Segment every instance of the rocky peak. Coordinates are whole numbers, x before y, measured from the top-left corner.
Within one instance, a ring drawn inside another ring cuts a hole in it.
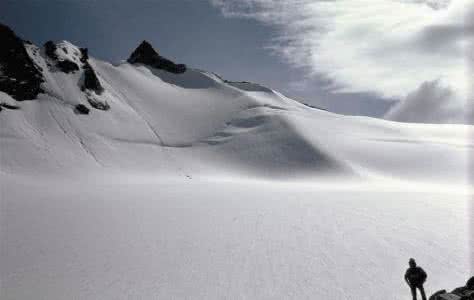
[[[60,70],[65,73],[73,73],[80,70],[78,63],[80,54],[79,49],[66,41],[56,44],[52,41],[47,41],[44,45],[45,50],[45,54],[53,61],[56,67]]]
[[[67,41],[63,41],[56,43],[49,41],[44,44],[45,53],[56,68],[65,73],[74,73],[83,69],[82,78],[79,83],[81,89],[86,95],[86,97],[91,106],[97,109],[104,110],[108,110],[110,107],[105,100],[101,100],[99,96],[105,91],[95,71],[89,61],[88,48],[80,48]],[[81,105],[76,111],[82,114],[87,114]]]
[[[183,64],[177,64],[159,55],[158,53],[149,42],[143,41],[132,53],[127,61],[132,64],[136,64],[138,63],[146,65],[153,67],[157,69],[161,69],[175,74],[184,73],[186,70],[186,66]]]
[[[25,100],[35,99],[42,90],[40,86],[44,80],[42,74],[28,54],[25,48],[24,41],[20,38],[7,26],[0,23],[0,42],[2,46],[0,48],[0,90],[10,95],[18,101]]]
[[[153,47],[150,43],[145,40],[140,43],[140,44],[132,53],[127,61],[130,63],[143,63],[147,64],[152,62],[154,58],[159,57],[158,53]]]

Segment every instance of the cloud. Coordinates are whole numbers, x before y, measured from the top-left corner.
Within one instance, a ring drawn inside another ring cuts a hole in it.
[[[268,49],[279,56],[291,66],[304,70],[308,76],[323,76],[333,83],[329,88],[335,92],[368,92],[375,93],[383,98],[394,98],[403,99],[419,90],[424,82],[435,82],[439,79],[459,97],[467,97],[468,89],[466,54],[469,42],[474,36],[474,25],[470,20],[474,19],[474,1],[470,0],[281,0],[209,0],[227,17],[251,18],[276,28],[276,36],[270,39]]]
[[[456,94],[450,87],[444,85],[438,80],[425,82],[420,85],[418,89],[408,94],[406,98],[395,105],[389,110],[385,116],[386,119],[397,121],[406,122],[437,123],[465,123],[467,115],[466,104],[463,99]]]

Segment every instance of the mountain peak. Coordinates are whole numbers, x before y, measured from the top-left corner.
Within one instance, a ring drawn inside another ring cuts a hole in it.
[[[186,70],[186,66],[183,64],[177,64],[172,61],[161,56],[158,53],[148,41],[144,40],[140,44],[131,54],[127,61],[132,64],[136,64],[138,63],[146,65],[153,67],[157,69],[161,69],[175,74],[184,73]]]
[[[137,58],[139,56],[145,56],[149,57],[153,56],[158,55],[158,53],[148,41],[144,40],[143,40],[130,56],[129,60],[133,60],[133,58]]]
[[[2,45],[0,48],[0,90],[10,95],[17,100],[25,100],[34,99],[43,90],[40,86],[44,80],[41,73],[28,54],[25,48],[25,42],[19,37],[7,26],[0,23],[0,41]]]

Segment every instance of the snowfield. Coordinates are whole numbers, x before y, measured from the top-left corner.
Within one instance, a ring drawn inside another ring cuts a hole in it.
[[[0,102],[15,103],[22,109],[0,111],[0,299],[409,299],[409,290],[402,278],[409,258],[414,256],[428,274],[427,292],[459,286],[472,274],[474,250],[469,246],[473,188],[468,180],[468,158],[472,150],[473,127],[468,125],[405,124],[363,117],[343,116],[307,107],[272,90],[256,84],[227,82],[212,73],[191,69],[182,74],[173,74],[141,65],[115,64],[89,59],[106,91],[96,98],[111,105],[108,111],[92,109],[88,115],[75,114],[74,105],[88,103],[80,88],[81,72],[69,74],[47,69],[45,54],[29,44],[29,54],[43,68],[45,93],[32,101],[17,102],[0,92]],[[62,42],[69,54],[79,51],[73,44]]]
[[[455,287],[469,275],[468,220],[468,204],[465,193],[456,190],[414,186],[338,183],[259,181],[240,178],[215,179],[155,178],[150,175],[123,177],[105,174],[103,178],[59,179],[9,178],[2,183],[2,299],[324,299],[408,299],[409,291],[403,280],[408,257],[415,256],[430,275],[426,287],[430,292],[445,287]]]

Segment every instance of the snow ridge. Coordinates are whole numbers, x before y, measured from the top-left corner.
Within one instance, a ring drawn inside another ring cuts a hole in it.
[[[438,181],[447,173],[453,182],[463,182],[466,177],[464,138],[471,127],[459,125],[410,125],[366,118],[342,116],[310,108],[275,91],[254,83],[227,81],[209,72],[188,68],[183,72],[175,72],[136,62],[114,65],[89,57],[87,49],[78,47],[66,41],[50,42],[43,50],[31,44],[24,46],[45,79],[38,100],[21,106],[19,110],[1,114],[0,119],[2,127],[2,142],[4,149],[1,162],[3,172],[29,172],[33,165],[35,171],[45,169],[57,172],[85,170],[90,166],[114,169],[156,170],[165,173],[181,168],[169,164],[180,161],[188,173],[206,174],[235,172],[260,177],[305,177],[338,176],[360,178],[421,178]],[[151,45],[146,47],[142,43],[133,56],[159,57]],[[83,87],[87,69],[91,69],[97,82],[97,89]],[[73,70],[60,70],[53,65],[59,61],[69,61],[78,67]],[[35,150],[38,139],[49,148],[47,153]],[[428,145],[435,145],[431,155],[422,150]],[[20,145],[26,150],[22,157],[14,150]],[[433,166],[432,159],[440,156],[447,158]],[[78,114],[78,104],[87,107],[84,115]],[[414,170],[414,161],[428,167]],[[25,138],[24,131],[36,136]],[[20,159],[22,164],[10,163]],[[26,128],[36,128],[33,132]]]

